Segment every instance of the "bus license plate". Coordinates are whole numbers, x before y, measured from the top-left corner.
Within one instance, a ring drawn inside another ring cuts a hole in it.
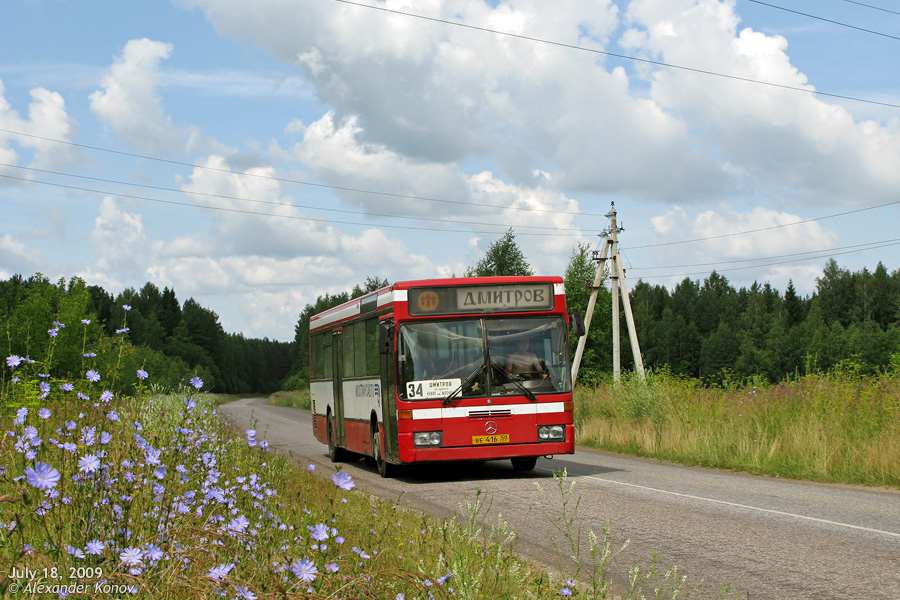
[[[492,435],[472,436],[472,445],[493,444],[510,443],[510,438],[509,434],[498,434],[496,435]]]

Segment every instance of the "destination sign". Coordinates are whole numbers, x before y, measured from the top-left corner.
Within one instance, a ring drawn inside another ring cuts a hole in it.
[[[484,286],[457,288],[456,292],[458,309],[478,311],[517,310],[545,310],[552,309],[554,300],[551,285]]]
[[[416,316],[495,312],[540,311],[553,309],[555,300],[552,283],[531,283],[525,284],[462,286],[436,288],[410,288],[408,308],[410,315]]]

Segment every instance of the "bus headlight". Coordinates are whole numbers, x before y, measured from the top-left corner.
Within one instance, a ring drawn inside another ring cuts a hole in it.
[[[542,441],[560,441],[565,439],[565,426],[561,425],[552,425],[548,426],[538,426],[538,438]]]
[[[431,432],[413,432],[413,439],[415,446],[419,447],[424,446],[440,446],[442,443],[442,431],[433,431]]]

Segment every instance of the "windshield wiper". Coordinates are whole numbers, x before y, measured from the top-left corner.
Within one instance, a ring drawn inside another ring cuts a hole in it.
[[[491,361],[491,367],[502,374],[504,378],[514,384],[530,401],[535,402],[537,401],[536,396],[520,382],[519,376],[515,376],[507,373],[503,367],[494,361]]]
[[[486,365],[482,364],[477,367],[463,380],[461,384],[444,399],[442,401],[442,406],[447,406],[457,394],[458,394],[476,377],[484,370],[485,366]]]

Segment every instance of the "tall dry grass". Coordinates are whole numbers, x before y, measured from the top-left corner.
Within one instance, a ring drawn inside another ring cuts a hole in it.
[[[579,443],[605,449],[661,458],[691,465],[699,465],[809,480],[900,487],[900,374],[860,375],[858,370],[846,368],[772,385],[762,384],[709,389],[694,381],[675,378],[665,374],[651,374],[643,382],[634,377],[625,378],[619,385],[609,384],[589,389],[581,388],[576,394],[576,435]]]

